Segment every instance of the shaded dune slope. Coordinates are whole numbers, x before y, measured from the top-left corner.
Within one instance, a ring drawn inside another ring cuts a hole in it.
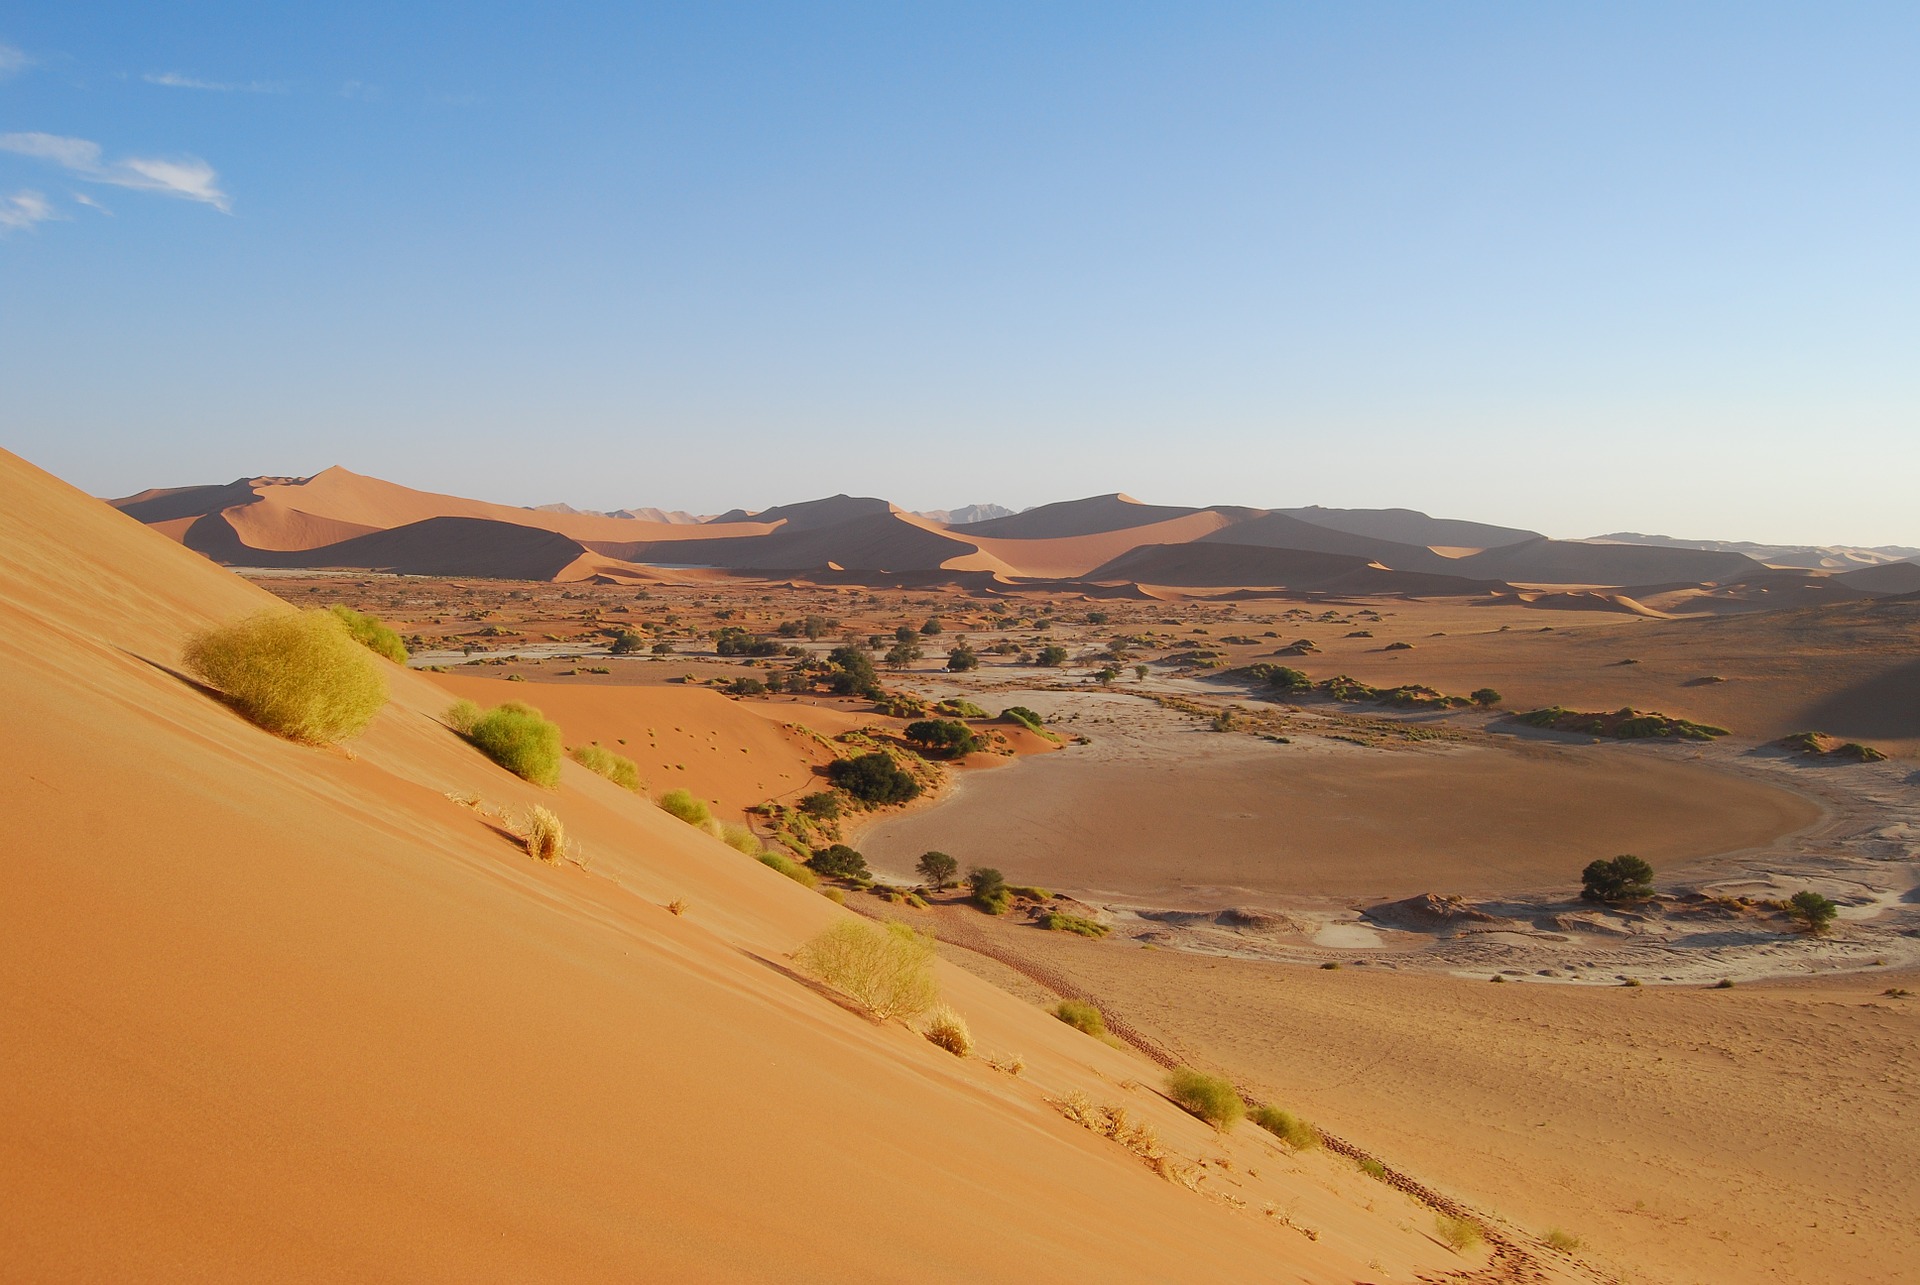
[[[1091,579],[1127,580],[1142,584],[1187,587],[1268,587],[1321,592],[1450,595],[1478,594],[1510,589],[1504,582],[1390,569],[1376,564],[1365,556],[1202,541],[1188,544],[1151,546],[1135,550],[1093,571]]]
[[[558,791],[537,791],[486,762],[432,718],[449,697],[425,676],[389,668],[394,698],[350,754],[300,747],[264,734],[170,670],[192,629],[274,603],[268,595],[9,456],[0,453],[0,641],[14,658],[0,673],[11,733],[0,742],[0,802],[37,851],[13,865],[0,919],[0,1131],[0,1227],[10,1274],[22,1279],[766,1280],[1354,1280],[1382,1253],[1403,1278],[1445,1260],[1353,1203],[1343,1215],[1314,1181],[1294,1187],[1323,1230],[1315,1243],[1164,1181],[1114,1146],[1066,1123],[1042,1099],[1078,1087],[1108,1097],[1140,1064],[943,965],[945,988],[989,1048],[1024,1052],[1029,1071],[1019,1080],[946,1055],[905,1029],[867,1024],[787,974],[786,951],[844,912],[569,763]],[[510,809],[543,802],[565,817],[590,865],[538,866],[446,793],[469,790]],[[1141,1108],[1168,1141],[1194,1152],[1220,1146],[1202,1126],[1150,1099]]]

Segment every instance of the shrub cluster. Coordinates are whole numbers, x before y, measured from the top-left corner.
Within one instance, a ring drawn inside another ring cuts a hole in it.
[[[1582,872],[1582,899],[1591,901],[1609,903],[1647,899],[1653,895],[1653,869],[1646,861],[1634,855],[1622,855],[1609,860],[1596,860],[1588,864]]]
[[[1555,706],[1514,715],[1518,721],[1535,727],[1622,739],[1647,739],[1651,738],[1707,740],[1728,735],[1727,729],[1652,712],[1637,711],[1630,707],[1611,713],[1582,713]]]
[[[1278,1107],[1267,1105],[1250,1111],[1250,1117],[1255,1124],[1273,1134],[1291,1148],[1297,1151],[1309,1150],[1319,1146],[1322,1140],[1319,1130],[1309,1123]]]
[[[188,669],[222,692],[243,715],[263,729],[304,743],[329,744],[361,732],[384,705],[388,694],[384,675],[337,614],[319,609],[302,612],[272,610],[197,634],[188,642],[183,659]]]
[[[1107,1038],[1107,1030],[1101,1010],[1093,1004],[1074,1000],[1061,1000],[1052,1011],[1057,1019],[1088,1035],[1101,1039]]]
[[[870,872],[863,854],[844,844],[836,844],[814,851],[808,863],[816,873],[831,877],[855,880],[866,880],[870,878]]]
[[[712,830],[715,824],[710,808],[706,802],[693,796],[688,790],[681,788],[667,792],[659,798],[658,803],[662,810],[696,828]]]
[[[900,767],[885,753],[873,752],[850,759],[837,760],[828,767],[828,780],[856,800],[874,807],[909,801],[920,792],[920,787],[911,774]]]
[[[1111,927],[1093,919],[1052,910],[1041,919],[1041,925],[1048,930],[1069,932],[1095,939],[1109,935]]]
[[[930,719],[912,722],[904,731],[905,738],[934,752],[943,752],[951,757],[958,758],[985,748],[982,740],[966,723],[955,720],[939,720]]]

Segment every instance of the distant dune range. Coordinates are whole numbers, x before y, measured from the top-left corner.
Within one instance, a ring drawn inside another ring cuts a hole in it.
[[[219,485],[148,491],[111,502],[121,510],[224,565],[284,568],[339,568],[550,581],[642,582],[733,575],[854,584],[953,585],[982,595],[1023,590],[1133,596],[1267,593],[1306,596],[1463,596],[1659,616],[1803,606],[1920,589],[1920,564],[1889,559],[1904,550],[1804,549],[1620,535],[1589,541],[1550,539],[1536,532],[1397,509],[1195,507],[1148,505],[1118,493],[1045,505],[1016,514],[984,504],[959,514],[1000,513],[985,520],[947,524],[880,499],[841,495],[754,512],[738,509],[707,519],[650,508],[588,514],[563,504],[521,508],[410,489],[335,467],[309,478],[261,477]]]

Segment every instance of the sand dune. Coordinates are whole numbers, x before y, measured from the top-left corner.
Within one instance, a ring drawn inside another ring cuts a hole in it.
[[[1395,571],[1378,565],[1361,555],[1236,545],[1208,540],[1185,544],[1150,546],[1134,550],[1090,572],[1089,579],[1130,580],[1149,585],[1196,587],[1261,586],[1343,593],[1476,594],[1509,588],[1501,582],[1471,580],[1464,577]]]
[[[571,765],[556,792],[537,791],[489,764],[432,719],[449,694],[423,676],[392,670],[393,701],[349,755],[300,747],[262,733],[169,671],[190,629],[271,603],[260,591],[10,457],[0,456],[0,638],[14,659],[0,674],[12,732],[0,745],[3,802],[35,853],[14,863],[0,917],[0,1084],[11,1107],[0,1127],[0,1225],[10,1274],[31,1280],[492,1279],[529,1280],[1355,1280],[1374,1268],[1404,1279],[1458,1262],[1416,1228],[1403,1198],[1316,1158],[1289,1162],[1256,1137],[1221,1138],[1130,1083],[1143,1066],[965,975],[947,972],[946,989],[988,1049],[1025,1055],[1021,1078],[946,1055],[907,1030],[868,1024],[788,975],[785,952],[843,911]],[[1126,1102],[1178,1151],[1227,1160],[1206,1178],[1246,1208],[1165,1182],[1112,1144],[1066,1122],[1046,1101],[1074,1088]],[[538,866],[446,793],[469,790],[508,808],[546,803],[568,821],[589,865]],[[1320,1229],[1313,1242],[1259,1214],[1269,1202]]]
[[[956,534],[969,538],[982,536],[1000,539],[1061,539],[1126,530],[1192,516],[1202,511],[1185,506],[1160,506],[1144,504],[1122,493],[1042,505],[1015,515],[955,527]]]
[[[1415,546],[1442,546],[1478,550],[1507,546],[1541,538],[1538,532],[1455,519],[1437,519],[1418,511],[1398,508],[1382,509],[1345,509],[1311,506],[1276,511],[1280,514],[1324,528]]]
[[[1542,538],[1488,550],[1456,561],[1458,574],[1538,583],[1624,586],[1666,580],[1721,580],[1751,573],[1760,568],[1753,560],[1737,553],[1685,550],[1645,546],[1593,544]]]

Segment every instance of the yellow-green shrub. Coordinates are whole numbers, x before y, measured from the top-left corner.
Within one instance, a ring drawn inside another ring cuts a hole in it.
[[[445,713],[444,720],[450,728],[463,736],[469,734],[483,712],[473,700],[463,698],[454,702]]]
[[[804,969],[843,992],[878,1020],[914,1017],[929,1010],[938,999],[938,984],[933,970],[934,939],[896,921],[880,928],[856,919],[841,919],[802,946],[795,957]]]
[[[346,626],[354,640],[379,655],[400,664],[407,663],[409,654],[399,634],[376,617],[360,613],[343,605],[337,604],[329,608]]]
[[[657,803],[663,810],[690,825],[703,829],[711,827],[713,820],[710,809],[706,802],[695,797],[687,789],[675,789],[661,796]]]
[[[755,855],[758,861],[808,888],[818,888],[818,878],[809,868],[778,853],[770,851],[764,851]],[[830,894],[838,890],[829,889]]]
[[[575,762],[629,791],[639,791],[642,785],[637,764],[631,759],[604,748],[597,743],[574,747],[568,754]]]
[[[535,708],[520,702],[506,702],[487,711],[474,721],[467,735],[474,745],[501,766],[528,781],[547,788],[558,784],[562,751],[561,728],[548,720]]]
[[[1212,1124],[1222,1131],[1229,1131],[1245,1113],[1245,1106],[1231,1082],[1222,1077],[1211,1076],[1190,1068],[1179,1068],[1169,1074],[1166,1081],[1168,1096],[1176,1103],[1194,1115]]]
[[[301,612],[272,610],[202,632],[188,642],[183,658],[187,668],[223,693],[238,710],[259,727],[291,739],[322,745],[337,741],[361,732],[388,699],[387,681],[373,660],[353,639],[344,623],[331,612],[319,609]]]

